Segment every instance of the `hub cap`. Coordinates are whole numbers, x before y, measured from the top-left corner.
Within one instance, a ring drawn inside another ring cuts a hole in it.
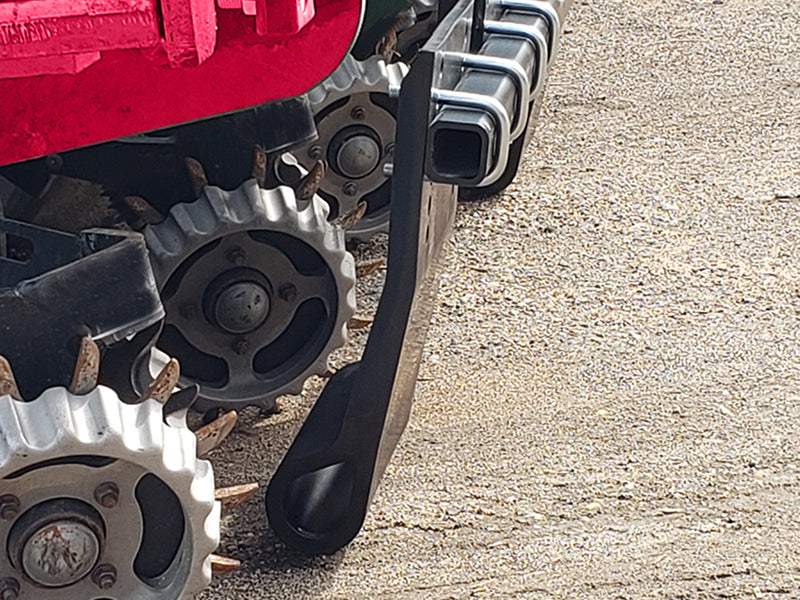
[[[378,165],[381,158],[381,148],[375,140],[366,135],[358,135],[347,140],[340,147],[336,156],[336,168],[348,178],[359,179],[369,175]]]
[[[90,573],[100,556],[100,542],[94,531],[88,526],[76,521],[61,520],[48,524],[32,534],[23,547],[21,565],[24,572],[33,582],[46,587],[63,587],[75,583]]]
[[[253,331],[265,321],[270,311],[270,301],[266,290],[256,283],[245,281],[232,284],[225,288],[217,297],[214,303],[214,318],[219,326],[230,333],[245,333]]]

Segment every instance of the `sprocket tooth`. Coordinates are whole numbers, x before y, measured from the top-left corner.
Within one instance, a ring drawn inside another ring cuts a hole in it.
[[[216,577],[228,574],[240,568],[241,562],[237,560],[214,554],[210,555],[211,561],[212,576]]]
[[[100,362],[100,352],[96,343],[88,336],[84,336],[81,340],[78,356],[72,379],[68,388],[70,392],[76,395],[84,395],[89,393],[97,386],[99,374]]]
[[[184,161],[188,176],[194,193],[196,197],[199,197],[205,187],[208,186],[208,180],[204,169],[201,163],[196,159],[188,156]]]
[[[178,361],[173,358],[163,367],[161,371],[148,387],[146,391],[140,398],[141,401],[151,398],[156,400],[162,404],[166,403],[172,395],[176,388],[180,377],[180,365]]]
[[[253,154],[252,177],[255,178],[261,188],[265,188],[266,184],[267,167],[268,161],[267,154],[263,147],[256,145],[253,148]]]
[[[386,262],[385,258],[381,257],[376,259],[368,260],[360,262],[356,265],[356,278],[362,278],[376,273],[385,266]]]
[[[376,46],[376,53],[383,58],[386,63],[391,63],[394,57],[398,42],[397,33],[397,25],[393,25],[385,35],[381,38]]]
[[[10,364],[6,358],[0,355],[0,396],[8,395],[17,400],[21,400],[21,396]]]
[[[215,499],[221,503],[223,510],[229,511],[249,501],[255,495],[259,488],[258,483],[256,482],[223,488],[220,488],[215,491]]]
[[[322,161],[318,160],[311,169],[296,185],[296,196],[298,201],[306,202],[312,199],[317,192],[324,178],[326,170],[325,165]]]
[[[351,229],[363,218],[366,213],[368,205],[365,201],[360,201],[354,209],[341,218],[341,226],[345,231],[349,231]]]
[[[238,420],[238,415],[236,411],[231,411],[224,414],[215,420],[196,431],[197,445],[197,456],[203,458],[220,445],[228,436],[232,431]]]
[[[354,315],[348,322],[348,329],[352,330],[356,330],[365,328],[370,326],[374,321],[374,317],[368,316],[364,316]]]
[[[165,218],[163,214],[152,206],[147,200],[139,196],[125,196],[124,201],[125,205],[146,225],[156,224],[162,222]]]

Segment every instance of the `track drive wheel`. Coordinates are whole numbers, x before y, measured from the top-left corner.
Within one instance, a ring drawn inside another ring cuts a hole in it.
[[[216,501],[211,464],[196,457],[196,438],[182,419],[165,414],[165,405],[150,396],[136,404],[124,404],[112,389],[96,385],[97,352],[86,352],[70,388],[51,387],[30,402],[20,400],[10,365],[0,356],[0,544],[0,597],[43,600],[188,600],[209,584],[215,559],[212,554],[219,542],[220,503]]]
[[[205,411],[215,408],[234,410],[253,404],[269,411],[279,395],[300,392],[308,376],[326,373],[328,354],[346,342],[348,321],[355,311],[355,266],[352,256],[346,252],[342,227],[328,221],[328,205],[313,193],[307,201],[299,201],[290,186],[262,189],[258,175],[231,192],[206,184],[200,164],[189,160],[190,170],[195,170],[198,198],[194,203],[174,205],[165,221],[147,228],[145,234],[155,275],[167,314],[165,327],[157,348],[181,362],[183,386],[197,384],[201,391],[195,408]]]

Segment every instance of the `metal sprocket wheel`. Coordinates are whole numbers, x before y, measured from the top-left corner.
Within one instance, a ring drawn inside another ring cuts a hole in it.
[[[154,271],[167,313],[165,329],[158,343],[159,349],[181,361],[181,383],[199,385],[201,391],[195,407],[204,411],[213,408],[238,409],[252,404],[270,410],[279,395],[300,392],[307,377],[326,372],[328,354],[346,342],[348,321],[355,311],[355,268],[352,256],[346,252],[342,229],[328,221],[328,205],[317,196],[304,203],[298,202],[292,189],[284,186],[265,191],[253,178],[232,192],[205,185],[195,203],[174,205],[164,223],[147,227],[145,234]]]
[[[335,72],[309,93],[319,136],[318,140],[306,143],[293,151],[294,158],[307,170],[311,170],[318,159],[325,161],[328,168],[318,192],[330,205],[334,217],[352,213],[362,200],[368,205],[364,216],[347,234],[348,238],[364,242],[378,232],[388,232],[390,209],[390,178],[383,169],[393,160],[396,121],[396,97],[403,79],[409,70],[404,63],[386,63],[380,56],[373,56],[363,61],[357,60],[349,54]]]
[[[151,398],[137,404],[124,404],[112,389],[98,386],[86,395],[76,395],[63,388],[50,388],[32,402],[23,402],[6,395],[0,397],[0,524],[0,585],[10,598],[34,598],[38,600],[85,600],[92,597],[107,600],[187,600],[207,586],[212,575],[211,554],[219,543],[220,506],[215,500],[213,475],[210,463],[196,458],[196,436],[178,419],[166,424],[162,404]]]

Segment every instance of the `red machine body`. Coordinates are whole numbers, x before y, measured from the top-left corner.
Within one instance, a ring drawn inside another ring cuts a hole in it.
[[[361,0],[101,0],[0,0],[0,165],[15,162],[238,110],[306,92],[338,66],[357,33],[361,11]]]

